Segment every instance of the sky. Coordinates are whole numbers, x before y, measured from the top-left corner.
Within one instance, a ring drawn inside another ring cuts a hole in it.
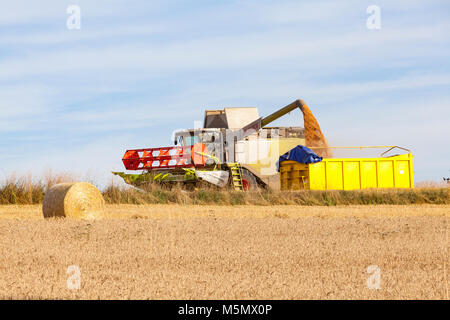
[[[450,1],[282,1],[246,0],[240,1],[62,0],[16,1],[1,1],[0,9],[0,179],[22,174],[42,175],[49,170],[85,176],[101,185],[111,180],[111,171],[124,171],[121,159],[126,149],[172,145],[171,137],[173,130],[194,127],[194,121],[202,121],[205,109],[244,106],[258,107],[260,115],[267,115],[297,99],[302,98],[314,113],[331,145],[399,145],[413,150],[416,181],[439,181],[450,174]],[[80,7],[80,29],[69,29],[67,9],[72,4]],[[380,29],[369,29],[366,23],[371,14],[366,11],[371,4],[380,7]],[[277,121],[276,125],[303,126],[300,113]]]

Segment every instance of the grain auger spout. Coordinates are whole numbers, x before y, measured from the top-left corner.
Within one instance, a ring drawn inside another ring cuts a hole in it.
[[[303,100],[299,99],[278,110],[266,117],[258,119],[241,129],[240,139],[244,138],[257,131],[283,116],[298,108],[303,112],[306,146],[314,148],[317,154],[323,157],[332,157],[326,140],[316,119],[306,103]]]

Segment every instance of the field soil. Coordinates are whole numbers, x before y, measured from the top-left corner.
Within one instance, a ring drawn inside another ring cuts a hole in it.
[[[448,299],[449,264],[448,245],[448,233],[450,214],[450,205],[428,205],[396,206],[392,205],[316,207],[296,206],[254,206],[108,205],[106,217],[102,220],[88,221],[65,219],[42,219],[41,206],[12,206],[0,206],[0,299],[129,299],[379,299]],[[67,284],[73,279],[73,266],[80,271],[80,289],[69,289]],[[379,290],[373,287],[379,270]],[[375,280],[369,289],[367,280]]]

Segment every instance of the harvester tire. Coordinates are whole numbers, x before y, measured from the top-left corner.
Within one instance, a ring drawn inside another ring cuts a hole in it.
[[[255,176],[248,170],[244,168],[242,168],[242,179],[243,187],[244,191],[254,191],[258,189],[258,183]]]

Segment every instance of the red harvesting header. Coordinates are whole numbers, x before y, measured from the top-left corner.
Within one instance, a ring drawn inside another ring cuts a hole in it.
[[[166,168],[205,167],[207,157],[203,155],[208,153],[206,145],[201,143],[197,143],[192,146],[170,147],[154,148],[127,150],[122,159],[124,165],[127,170],[153,170]]]

